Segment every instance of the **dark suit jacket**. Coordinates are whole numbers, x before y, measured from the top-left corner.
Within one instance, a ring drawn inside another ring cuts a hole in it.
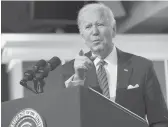
[[[127,53],[117,49],[118,63],[117,83],[116,96],[116,102],[135,113],[144,118],[145,118],[146,113],[150,125],[154,123],[168,121],[168,113],[165,101],[162,94],[159,82],[156,76],[156,74],[154,70],[152,62],[142,57]],[[88,85],[94,89],[101,93],[102,92],[98,84],[97,80],[96,71],[95,67],[93,68],[87,72],[87,74],[85,82],[85,86]],[[62,66],[64,71],[65,81],[71,76],[74,74],[74,67],[73,69],[74,60],[73,60]],[[134,85],[139,84],[139,87],[134,89],[127,89],[128,85],[131,85],[129,84]],[[90,58],[91,54],[91,52],[89,52],[85,54],[85,55]],[[126,69],[129,71],[124,71],[124,69]]]

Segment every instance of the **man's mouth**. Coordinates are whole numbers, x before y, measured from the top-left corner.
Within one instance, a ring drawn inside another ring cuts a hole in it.
[[[101,42],[101,40],[95,40],[92,42],[97,43]]]
[[[94,46],[95,45],[98,45],[102,42],[97,40],[95,41],[93,41]]]

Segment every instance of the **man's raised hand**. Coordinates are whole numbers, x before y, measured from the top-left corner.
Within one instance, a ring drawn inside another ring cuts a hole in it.
[[[87,57],[85,56],[83,50],[80,50],[80,51],[76,57],[74,63],[74,68],[75,72],[74,79],[72,79],[77,81],[78,80],[84,80],[85,79],[86,73],[88,70],[92,68],[93,64],[91,60]]]

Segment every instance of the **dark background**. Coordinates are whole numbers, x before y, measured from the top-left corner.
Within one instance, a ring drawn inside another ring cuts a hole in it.
[[[1,1],[1,18],[2,20],[1,25],[1,29],[2,33],[53,33],[62,31],[66,33],[77,33],[79,32],[77,28],[76,22],[77,14],[80,8],[85,4],[92,3],[98,1]],[[124,33],[125,34],[133,33],[134,34],[138,33],[142,34],[149,33],[168,33],[168,1],[103,1],[103,3],[110,7],[113,11],[115,18],[117,22],[117,32],[120,34]]]

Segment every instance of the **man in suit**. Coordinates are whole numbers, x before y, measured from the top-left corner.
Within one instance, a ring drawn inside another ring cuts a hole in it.
[[[115,36],[116,32],[116,23],[112,11],[106,6],[102,4],[97,3],[85,5],[79,12],[78,17],[78,25],[80,33],[86,44],[90,48],[90,52],[84,54],[82,50],[81,50],[76,58],[63,66],[64,70],[69,73],[69,77],[65,81],[65,87],[71,87],[79,85],[88,85],[110,99],[118,103],[128,109],[137,114],[143,118],[147,115],[148,121],[151,127],[168,127],[168,113],[165,101],[162,94],[159,83],[154,70],[153,65],[151,61],[139,56],[124,52],[117,48],[114,44],[112,40]]]

